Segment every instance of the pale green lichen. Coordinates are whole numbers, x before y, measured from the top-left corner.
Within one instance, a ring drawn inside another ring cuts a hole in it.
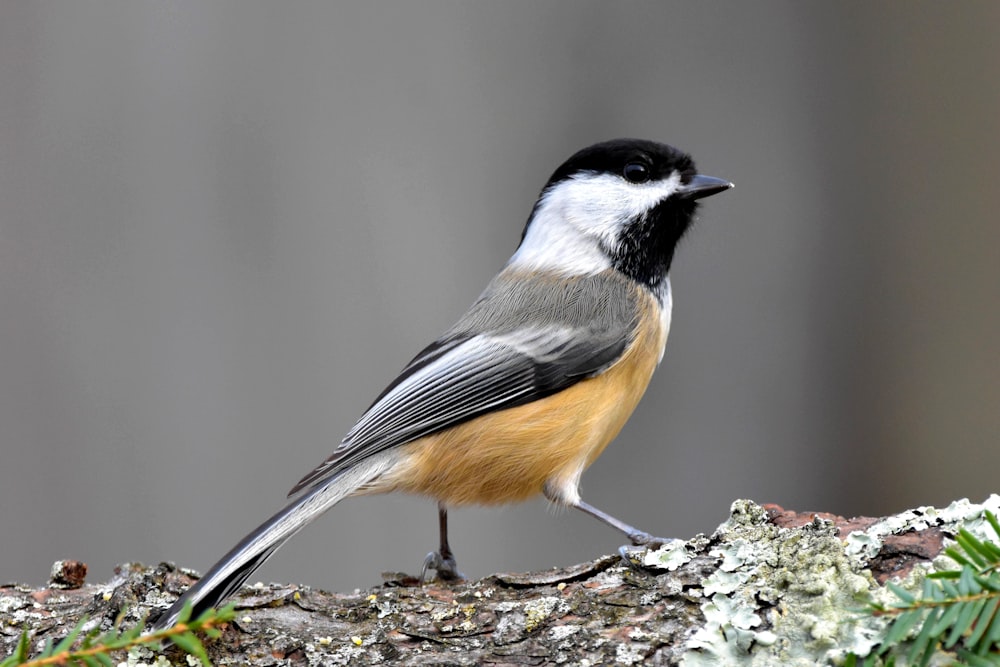
[[[170,667],[171,663],[163,656],[155,656],[153,652],[146,647],[138,646],[128,650],[126,661],[117,663],[117,667]]]
[[[632,665],[644,663],[645,654],[648,650],[648,645],[631,643],[629,644],[618,644],[615,648],[615,663],[619,665]]]
[[[988,510],[996,515],[1000,513],[1000,495],[993,494],[980,504],[971,503],[968,499],[961,499],[953,502],[945,508],[923,507],[907,511],[874,524],[866,530],[853,532],[848,536],[846,549],[856,558],[863,558],[859,555],[861,546],[876,543],[880,549],[885,536],[895,533],[901,533],[935,527],[947,535],[956,535],[962,528],[981,540],[995,542],[996,535],[984,516],[984,511]],[[927,575],[933,572],[958,569],[956,562],[945,554],[943,549],[931,563],[917,563],[903,578],[893,578],[896,586],[919,596]],[[871,601],[886,606],[892,606],[899,603],[899,598],[885,586],[872,591]],[[954,655],[941,651],[929,663],[933,666],[954,664]],[[913,628],[905,639],[914,637],[920,629],[919,625]],[[946,540],[945,545],[953,544],[952,540]]]
[[[953,535],[961,526],[983,539],[994,539],[990,526],[982,518],[983,509],[1000,512],[1000,496],[994,495],[981,505],[959,500],[944,508],[922,507],[879,521],[864,531],[856,531],[841,541],[833,524],[817,518],[812,523],[796,528],[781,528],[771,523],[765,510],[749,501],[734,502],[730,519],[716,530],[710,555],[718,559],[718,567],[701,581],[703,625],[689,638],[681,663],[687,667],[710,665],[798,665],[841,664],[850,653],[865,657],[879,642],[888,621],[863,612],[870,601],[892,603],[892,593],[877,585],[864,566],[881,548],[885,536],[936,526]],[[646,557],[646,567],[671,569],[689,553],[675,544]],[[951,561],[942,555],[931,565],[918,565],[898,584],[916,591],[931,569],[955,568]]]
[[[431,613],[431,618],[438,623],[455,618],[460,612],[457,601],[452,601],[451,606],[443,606],[435,608]]]
[[[530,601],[524,604],[525,621],[525,631],[530,633],[539,627],[553,611],[559,603],[559,599],[555,597],[543,597]]]
[[[996,514],[1000,513],[1000,495],[993,494],[981,504],[975,504],[966,499],[956,500],[946,507],[941,509],[928,506],[912,509],[884,519],[863,530],[850,533],[846,539],[845,551],[859,562],[867,561],[878,553],[886,536],[914,530],[923,530],[929,527],[953,528],[955,531],[960,526],[971,532],[981,539],[995,539],[992,531],[983,518],[983,510],[990,510]]]
[[[664,545],[658,549],[646,551],[642,558],[643,567],[674,571],[691,560],[695,554],[688,547],[688,543],[680,540],[675,540]]]
[[[709,553],[719,559],[719,567],[701,582],[706,600],[702,605],[705,623],[690,639],[681,663],[688,666],[742,664],[757,665],[814,665],[837,659],[835,652],[853,651],[867,654],[877,635],[877,626],[867,627],[854,611],[863,606],[874,580],[854,572],[833,526],[819,520],[801,528],[780,528],[771,523],[764,509],[748,501],[737,501],[733,506],[731,518],[712,535],[717,544]]]
[[[559,642],[581,631],[582,627],[575,625],[557,625],[551,627],[548,631],[548,635],[549,639],[555,642]],[[567,642],[565,645],[561,644],[557,648],[568,648],[572,645]]]

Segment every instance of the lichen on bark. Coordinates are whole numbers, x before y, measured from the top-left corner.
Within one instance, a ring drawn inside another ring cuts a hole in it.
[[[1000,496],[992,496],[982,506],[959,500],[945,509],[921,508],[883,519],[848,519],[812,513],[793,513],[740,500],[733,504],[731,517],[712,534],[670,544],[657,551],[632,550],[625,561],[618,555],[544,572],[496,575],[458,584],[399,585],[412,581],[395,575],[381,586],[349,594],[329,593],[302,586],[278,584],[247,586],[234,598],[239,611],[220,639],[207,643],[210,657],[218,664],[275,665],[420,665],[531,664],[796,665],[839,664],[850,651],[864,656],[879,640],[886,621],[863,612],[868,600],[888,600],[882,583],[891,576],[911,587],[918,586],[948,537],[961,525],[974,528],[983,507],[1000,511]],[[149,610],[166,606],[193,580],[191,572],[165,564],[150,568],[132,564],[119,567],[112,581],[73,588],[0,586],[0,653],[11,653],[23,628],[37,648],[48,638],[58,642],[85,614],[93,627],[109,628],[124,608],[123,624],[136,624]],[[152,664],[158,657],[139,652],[128,660]],[[178,661],[179,655],[167,650],[165,656]]]

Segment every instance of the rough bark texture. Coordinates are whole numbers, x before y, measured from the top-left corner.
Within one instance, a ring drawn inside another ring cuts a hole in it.
[[[891,576],[909,586],[916,585],[958,525],[974,528],[984,506],[997,511],[1000,497],[994,496],[981,506],[961,500],[944,509],[922,508],[884,519],[846,519],[822,514],[788,512],[776,506],[761,507],[747,501],[734,502],[732,517],[710,537],[701,536],[653,552],[635,551],[625,560],[617,555],[566,568],[528,574],[501,574],[457,585],[430,584],[416,587],[406,576],[389,577],[383,586],[352,594],[328,593],[294,585],[248,586],[236,597],[238,616],[208,648],[214,664],[280,665],[375,664],[436,665],[658,664],[822,664],[839,662],[852,650],[863,656],[876,644],[886,621],[857,613],[869,599],[884,599],[883,582]],[[124,625],[134,624],[150,609],[164,606],[193,581],[191,574],[164,563],[154,568],[125,564],[110,583],[82,585],[81,564],[62,562],[53,569],[53,583],[43,590],[14,585],[0,587],[0,654],[11,654],[20,632],[26,627],[36,648],[47,639],[59,640],[84,614],[106,629],[125,608]],[[129,657],[132,663],[153,663],[157,657],[149,652]],[[163,653],[176,664],[185,664],[174,648]]]

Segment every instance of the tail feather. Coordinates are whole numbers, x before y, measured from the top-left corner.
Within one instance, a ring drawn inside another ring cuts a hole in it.
[[[392,452],[384,452],[359,463],[336,477],[306,491],[245,537],[207,572],[200,580],[181,595],[172,606],[150,622],[150,630],[165,629],[175,624],[185,604],[192,603],[194,618],[210,607],[216,607],[238,590],[249,577],[279,548],[300,530],[359,488],[369,483],[387,470],[396,460]]]

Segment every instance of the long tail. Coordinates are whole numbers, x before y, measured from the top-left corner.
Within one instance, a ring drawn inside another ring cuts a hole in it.
[[[300,530],[359,488],[372,481],[392,466],[395,457],[387,452],[361,461],[332,479],[310,488],[245,537],[207,572],[200,580],[181,595],[172,606],[152,621],[150,629],[155,630],[167,628],[175,624],[184,605],[190,601],[193,607],[192,617],[196,617],[206,609],[217,606],[232,594],[279,548]]]

